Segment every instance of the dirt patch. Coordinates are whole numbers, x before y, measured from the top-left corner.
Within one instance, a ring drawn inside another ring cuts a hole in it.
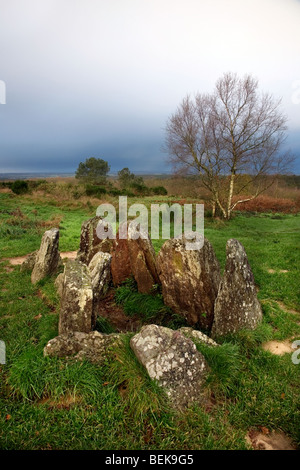
[[[4,266],[3,269],[8,273],[12,272],[14,268],[11,266]]]
[[[56,409],[69,409],[73,406],[77,404],[80,404],[81,400],[82,399],[72,395],[67,394],[69,395],[59,397],[58,399],[46,398],[44,398],[38,401],[38,404],[42,405],[46,404],[49,408]]]
[[[62,260],[67,259],[72,259],[72,260],[76,259],[77,255],[77,251],[71,251],[67,252],[64,252],[60,253]]]
[[[287,273],[290,271],[281,269],[278,271],[277,271],[273,269],[269,268],[271,269],[267,269],[268,273],[269,273],[273,274],[278,272],[281,273]]]
[[[12,265],[17,266],[15,265],[20,265],[26,260],[27,256],[23,256],[21,257],[9,258],[8,260],[10,263]]]
[[[123,308],[115,303],[115,294],[113,290],[110,290],[105,298],[101,302],[98,312],[98,316],[106,318],[109,322],[115,329],[118,332],[126,332],[131,331],[135,332],[140,328],[141,324],[140,320],[135,317],[129,317],[125,315]]]
[[[297,448],[292,441],[288,436],[281,432],[269,432],[268,428],[263,428],[263,432],[255,431],[249,431],[246,437],[247,443],[255,450],[297,450]]]
[[[289,308],[285,306],[286,305],[279,301],[276,301],[277,305],[281,308],[280,309],[286,312],[298,315],[300,315],[300,312],[297,311]]]
[[[284,341],[270,341],[262,344],[262,348],[266,351],[268,351],[276,355],[283,355],[287,353],[291,353],[295,351],[294,350],[290,341],[286,340]]]
[[[10,264],[14,266],[21,265],[22,265],[25,260],[27,259],[28,255],[23,256],[10,258],[3,258],[3,261],[9,261]],[[62,260],[67,259],[75,259],[77,255],[77,251],[70,251],[66,252],[62,252],[60,253]]]

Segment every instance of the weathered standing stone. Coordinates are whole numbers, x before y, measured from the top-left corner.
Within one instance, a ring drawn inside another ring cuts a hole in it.
[[[110,253],[112,246],[112,240],[108,239],[100,239],[97,234],[97,227],[99,223],[103,220],[100,216],[96,216],[84,222],[83,223],[81,229],[80,247],[77,256],[78,260],[88,265],[96,253],[103,252]]]
[[[171,239],[166,241],[162,247],[157,257],[157,269],[162,286],[163,299],[165,304],[172,308],[174,312],[185,317],[189,324],[193,325],[198,324],[200,328],[210,329],[213,323],[214,311],[214,303],[217,295],[220,282],[220,271],[219,264],[212,247],[208,240],[204,238],[204,243],[202,248],[198,250],[186,250],[187,239]]]
[[[34,285],[36,283],[45,277],[54,273],[57,269],[61,261],[60,254],[58,249],[59,243],[59,230],[56,228],[54,228],[45,232],[42,238],[40,248],[37,253],[35,262],[31,276],[31,280]]]
[[[64,278],[62,282],[62,289],[60,306],[59,329],[59,334],[77,331],[87,333],[91,331],[94,326],[95,319],[93,315],[93,294],[92,283],[86,265],[77,260],[68,260],[65,266]]]
[[[132,273],[137,283],[138,291],[142,293],[149,293],[154,285],[159,283],[159,279],[156,267],[156,260],[155,251],[148,233],[142,229],[140,229],[141,236],[136,239],[133,238],[134,232],[131,226],[129,224],[128,237],[129,254]]]
[[[60,298],[62,295],[63,289],[64,277],[65,279],[64,273],[60,273],[57,277],[54,283],[54,285],[56,289],[59,296]]]
[[[109,253],[99,252],[94,256],[88,266],[88,270],[92,281],[93,292],[96,297],[101,297],[107,292],[111,278],[110,266],[111,264],[111,256]]]
[[[238,240],[230,239],[227,243],[226,250],[227,256],[225,270],[220,286],[217,298],[215,304],[215,315],[212,333],[214,337],[236,332],[241,329],[254,329],[262,319],[262,310],[256,294],[254,279],[244,248]]]
[[[115,286],[119,285],[132,275],[130,259],[129,253],[128,240],[119,238],[119,230],[113,243],[112,254],[111,267],[112,279]]]
[[[132,275],[136,280],[139,292],[146,293],[150,292],[154,284],[159,283],[159,280],[156,268],[156,261],[154,248],[148,234],[140,229],[140,233],[144,236],[136,239],[133,238],[134,231],[129,224],[128,235],[127,239],[120,239],[118,233],[113,245],[111,269],[112,273],[112,277],[114,285],[119,285]]]
[[[64,333],[50,340],[44,348],[44,356],[56,356],[61,357],[74,356],[77,360],[87,359],[92,362],[99,363],[103,361],[112,347],[118,343],[119,339],[119,334],[112,334],[108,335],[94,331],[89,333],[78,332]]]
[[[189,404],[192,402],[200,402],[203,397],[203,390],[208,367],[204,357],[196,348],[195,344],[178,331],[173,330],[155,325],[148,325],[143,327],[140,332],[131,339],[130,344],[137,358],[146,369],[150,377],[158,381],[159,385],[165,389],[168,396],[175,406],[181,407]]]
[[[94,256],[88,266],[88,271],[91,279],[93,294],[93,313],[92,324],[95,325],[96,323],[99,307],[101,301],[107,292],[109,288],[111,279],[111,273],[110,269],[111,261],[111,255],[107,253],[99,252],[94,255]]]
[[[32,271],[34,267],[36,261],[38,250],[37,250],[28,255],[25,260],[22,264],[20,268],[21,273],[22,272],[27,271]]]

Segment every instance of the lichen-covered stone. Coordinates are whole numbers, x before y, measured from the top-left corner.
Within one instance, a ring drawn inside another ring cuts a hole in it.
[[[108,335],[94,331],[89,333],[77,332],[64,333],[50,340],[44,348],[44,356],[54,356],[63,357],[74,356],[75,359],[81,360],[86,359],[96,363],[101,363],[105,358],[111,348],[118,344],[119,338],[119,334],[112,334]]]
[[[166,241],[162,247],[157,257],[157,269],[162,287],[162,291],[164,302],[167,306],[171,307],[173,311],[185,318],[190,325],[198,324],[200,328],[206,329],[210,329],[212,325],[214,316],[214,304],[218,291],[221,278],[219,264],[212,247],[208,240],[204,238],[204,243],[202,249],[188,250],[186,246],[188,242],[183,236],[183,239],[171,239]]]
[[[127,278],[132,277],[136,280],[139,292],[144,293],[149,293],[153,287],[153,285],[159,283],[159,280],[156,268],[156,260],[155,253],[149,234],[141,230],[140,231],[143,236],[136,239],[133,238],[133,230],[129,223],[128,235],[127,239],[119,239],[119,231],[113,244],[111,268],[113,281],[114,285],[118,285],[125,281]]]
[[[94,255],[94,256],[88,266],[88,272],[90,276],[92,285],[93,295],[93,313],[92,324],[95,325],[98,314],[99,306],[101,301],[107,293],[110,286],[111,278],[111,272],[110,268],[111,264],[111,256],[109,253],[99,252]]]
[[[59,296],[60,297],[62,296],[63,290],[64,276],[65,278],[64,273],[60,273],[57,277],[54,283],[54,285],[56,289]]]
[[[37,253],[35,262],[31,276],[31,280],[34,285],[36,283],[45,277],[54,273],[58,268],[61,262],[59,250],[59,230],[56,228],[54,228],[45,232],[42,238],[40,248]]]
[[[78,260],[88,265],[96,253],[103,252],[110,253],[112,246],[113,241],[110,239],[100,239],[97,234],[97,230],[98,224],[102,222],[103,219],[99,216],[94,217],[82,223],[81,231],[80,246],[77,256]]]
[[[28,255],[25,260],[22,264],[20,268],[20,271],[23,272],[28,271],[32,271],[34,267],[36,261],[38,250],[37,250]]]
[[[94,256],[88,266],[88,271],[92,281],[92,285],[94,294],[94,296],[99,297],[103,296],[107,292],[111,278],[110,266],[111,264],[111,256],[109,253],[99,252],[94,255]]]
[[[60,306],[59,329],[59,334],[70,332],[83,332],[88,333],[93,329],[95,320],[93,313],[93,291],[91,279],[86,265],[77,260],[68,260],[65,266],[64,278],[62,282],[62,289]]]
[[[195,344],[188,338],[180,332],[155,325],[149,325],[142,327],[140,332],[131,338],[130,345],[136,356],[141,363],[146,369],[151,379],[157,380],[159,385],[164,388],[171,401],[175,406],[180,407],[185,406],[193,402],[200,402],[203,398],[204,386],[208,367],[204,357],[196,348]]]
[[[196,343],[203,343],[209,346],[215,347],[219,345],[212,339],[200,331],[198,330],[194,330],[193,328],[189,327],[183,327],[177,330]]]
[[[231,239],[227,241],[226,252],[227,256],[225,269],[217,297],[215,303],[215,315],[212,333],[214,337],[236,332],[242,329],[254,329],[262,319],[262,309],[257,297],[253,274],[250,267],[244,247],[238,240]]]

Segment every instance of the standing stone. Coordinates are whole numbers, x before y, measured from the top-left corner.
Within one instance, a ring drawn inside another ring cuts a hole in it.
[[[253,274],[250,267],[244,247],[238,240],[230,239],[227,243],[226,250],[227,256],[225,270],[220,286],[217,298],[215,304],[215,317],[212,332],[214,337],[236,332],[241,329],[254,329],[262,319],[262,310],[257,297]]]
[[[204,243],[202,249],[190,250],[185,249],[189,240],[184,239],[171,239],[166,241],[162,247],[157,257],[157,268],[162,287],[162,291],[164,303],[172,309],[176,313],[183,316],[189,324],[193,325],[198,324],[199,328],[210,329],[212,325],[214,316],[214,303],[217,295],[221,277],[219,264],[212,247],[208,240],[204,238]]]
[[[91,278],[94,296],[101,297],[106,294],[107,290],[108,290],[111,277],[110,267],[111,263],[111,255],[108,253],[100,252],[95,254],[88,266],[89,274]]]
[[[64,281],[65,277],[64,273],[60,273],[57,277],[54,283],[54,285],[59,296],[60,297],[62,296],[63,290]]]
[[[45,277],[54,273],[57,269],[61,261],[60,254],[58,249],[59,245],[59,231],[56,227],[52,229],[47,231],[43,235],[40,247],[36,255],[36,258],[33,270],[31,276],[31,281],[34,285],[36,283]]]
[[[132,273],[137,283],[138,291],[142,293],[149,293],[154,285],[159,283],[159,279],[156,267],[156,260],[155,251],[148,233],[140,228],[141,237],[134,239],[133,236],[133,230],[129,225],[128,236],[129,255]]]
[[[116,287],[121,284],[128,278],[132,275],[130,258],[129,253],[128,239],[119,239],[120,229],[117,233],[116,238],[113,242],[112,252],[111,269],[113,283]]]
[[[154,249],[148,233],[141,230],[140,231],[144,238],[140,237],[136,239],[133,238],[134,230],[129,226],[127,239],[120,239],[118,233],[113,245],[111,268],[113,281],[114,285],[118,285],[125,281],[129,277],[133,276],[137,283],[138,291],[142,293],[148,293],[152,290],[153,285],[159,283],[159,279],[156,268],[156,261]]]
[[[111,255],[107,253],[100,252],[95,254],[88,266],[88,271],[89,275],[90,275],[93,293],[93,315],[92,324],[96,324],[98,314],[99,306],[101,301],[108,291],[110,285],[111,277],[110,264],[111,266]]]
[[[112,246],[112,240],[108,239],[100,239],[97,234],[97,227],[99,223],[103,220],[100,216],[96,216],[84,222],[83,223],[81,229],[80,247],[77,256],[78,260],[88,265],[96,253],[101,251],[103,252],[110,253]]]
[[[130,345],[136,356],[143,366],[146,368],[150,378],[158,381],[159,385],[165,389],[168,396],[175,406],[180,407],[185,406],[193,402],[200,402],[203,397],[203,390],[208,367],[204,357],[197,349],[193,342],[178,331],[155,325],[148,325],[143,327],[140,332],[131,338]]]
[[[65,266],[64,277],[62,284],[62,290],[60,307],[59,328],[59,334],[71,332],[82,332],[89,333],[95,325],[93,323],[95,320],[93,316],[93,294],[92,283],[86,265],[77,260],[68,260]]]

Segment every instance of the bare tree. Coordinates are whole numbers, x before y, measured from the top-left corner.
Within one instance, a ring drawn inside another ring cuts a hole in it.
[[[204,186],[210,191],[213,214],[217,207],[226,220],[230,218],[233,210],[238,204],[251,200],[267,189],[274,182],[267,175],[275,175],[286,170],[293,159],[288,154],[280,155],[280,148],[285,138],[287,117],[280,112],[280,100],[276,100],[268,93],[258,93],[258,82],[249,75],[239,79],[236,74],[226,73],[217,82],[213,94],[197,94],[193,100],[188,96],[184,98],[174,114],[169,118],[166,128],[166,146],[175,169],[187,173],[196,173],[200,175]],[[252,195],[243,197],[251,189]]]

